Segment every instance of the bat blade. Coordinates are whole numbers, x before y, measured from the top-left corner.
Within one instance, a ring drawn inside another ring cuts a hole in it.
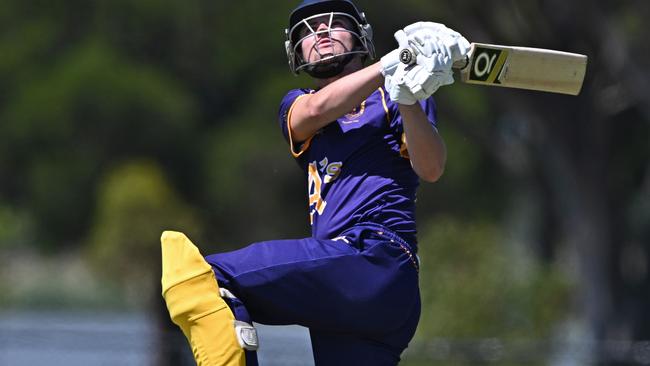
[[[587,65],[587,56],[579,54],[552,50],[526,47],[505,46],[480,43],[472,43],[472,47],[466,60],[463,65],[454,65],[460,70],[461,80],[466,83],[534,90],[574,95],[578,95],[582,87]]]

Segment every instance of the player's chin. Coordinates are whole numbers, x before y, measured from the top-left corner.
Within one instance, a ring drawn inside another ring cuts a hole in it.
[[[335,63],[340,61],[340,56],[343,56],[343,52],[339,52],[336,50],[332,50],[330,51],[324,52],[319,55],[313,60],[312,61],[313,64],[324,65]]]
[[[334,58],[334,54],[330,53],[326,53],[328,54],[314,55],[314,57],[309,57],[309,63],[313,65],[325,65],[329,63],[331,63]]]

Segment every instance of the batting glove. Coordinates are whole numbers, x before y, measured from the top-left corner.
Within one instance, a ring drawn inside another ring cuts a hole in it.
[[[418,22],[407,26],[402,30],[396,31],[395,37],[398,42],[401,49],[409,48],[418,55],[422,54],[428,58],[435,50],[429,42],[441,42],[451,50],[451,55],[454,62],[459,61],[464,59],[470,50],[471,46],[467,39],[457,32],[440,23],[428,22]]]
[[[427,57],[422,53],[417,55],[417,63],[408,64],[402,63],[398,66],[393,76],[393,82],[399,85],[407,88],[416,99],[420,100],[428,98],[442,86],[451,84],[454,82],[452,69],[453,61],[449,47],[446,47],[444,43],[437,41],[431,41],[423,45],[419,45],[430,51],[431,56]]]
[[[400,49],[395,49],[381,58],[380,60],[381,68],[380,70],[382,75],[385,77],[393,75],[398,65],[401,63],[399,55],[400,53]]]
[[[404,77],[405,72],[404,70],[407,65],[399,62],[393,71],[393,74],[385,75],[385,87],[392,101],[401,104],[410,105],[415,104],[418,100],[404,83]]]
[[[447,27],[443,24],[431,22],[418,22],[407,26],[403,29],[396,32],[394,36],[397,41],[399,46],[397,50],[392,51],[381,58],[381,72],[383,76],[392,75],[395,71],[400,62],[407,62],[401,56],[400,50],[406,49],[410,50],[413,55],[414,59],[408,63],[413,63],[417,62],[417,56],[422,55],[430,58],[439,47],[433,43],[441,42],[451,50],[452,60],[455,62],[464,59],[470,50],[470,43],[461,35],[457,32]]]

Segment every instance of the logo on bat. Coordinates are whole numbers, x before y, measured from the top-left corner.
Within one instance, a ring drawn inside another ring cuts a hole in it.
[[[469,76],[469,80],[479,82],[500,84],[500,78],[502,73],[505,69],[506,62],[508,57],[508,51],[506,50],[481,47],[477,47],[473,53],[472,58],[471,68]]]

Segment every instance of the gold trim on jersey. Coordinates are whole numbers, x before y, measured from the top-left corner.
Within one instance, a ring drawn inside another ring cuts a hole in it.
[[[400,146],[400,156],[407,159],[411,159],[410,158],[407,146],[406,135],[405,133],[402,133],[401,137]],[[388,107],[386,101],[385,94],[382,88],[380,86],[379,90],[382,96],[382,102],[386,115],[389,126],[391,121]]]
[[[404,133],[402,133],[400,147],[400,156],[407,159],[410,159],[410,156],[408,150],[406,138],[406,134]]]
[[[304,141],[300,147],[300,151],[295,153],[294,149],[294,145],[292,135],[291,125],[290,121],[294,106],[295,106],[297,101],[308,94],[302,94],[295,99],[289,109],[287,116],[287,128],[289,140],[290,147],[290,151],[293,157],[296,158],[303,154],[309,147],[314,136],[310,136],[307,140]]]
[[[389,110],[386,101],[384,90],[380,87],[377,89],[380,91],[382,103],[383,107],[385,111],[388,124],[390,125],[391,120]]]

